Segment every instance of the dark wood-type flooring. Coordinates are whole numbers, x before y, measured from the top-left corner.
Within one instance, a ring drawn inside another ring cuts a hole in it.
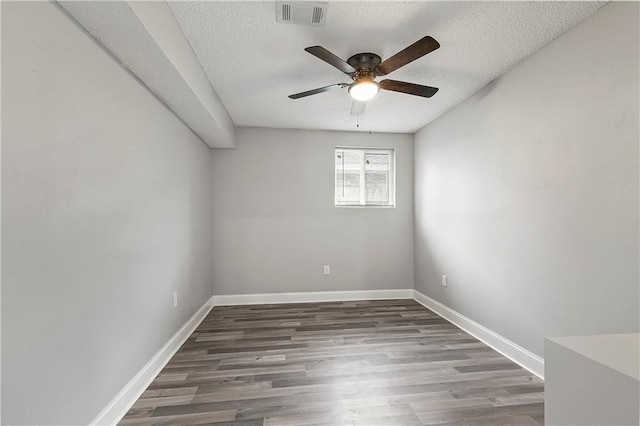
[[[297,425],[538,425],[543,424],[543,382],[476,339],[412,300],[369,301],[215,307],[121,421],[122,425],[142,424]]]

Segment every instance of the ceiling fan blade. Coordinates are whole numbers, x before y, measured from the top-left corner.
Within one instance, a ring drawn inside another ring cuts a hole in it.
[[[325,92],[342,88],[343,88],[349,85],[346,83],[339,83],[303,92],[291,95],[288,97],[292,99],[297,99]]]
[[[326,49],[320,46],[313,46],[305,48],[305,52],[306,51],[331,65],[343,72],[347,74],[351,74],[356,72],[355,68],[354,68],[346,62]]]
[[[382,62],[376,69],[379,75],[386,75],[411,62],[439,48],[440,44],[436,40],[429,36],[426,36]]]
[[[387,80],[382,80],[379,84],[379,88],[386,90],[399,92],[412,95],[430,98],[439,90],[438,88],[410,83],[394,80],[385,79]]]
[[[366,109],[367,103],[366,101],[360,101],[354,100],[352,101],[351,112],[351,116],[358,116],[364,113],[365,109]]]

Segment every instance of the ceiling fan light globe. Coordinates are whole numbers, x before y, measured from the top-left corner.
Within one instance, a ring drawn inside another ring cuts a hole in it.
[[[349,93],[353,99],[360,101],[367,101],[375,97],[379,90],[378,84],[372,81],[365,81],[361,82],[355,83],[349,87]]]

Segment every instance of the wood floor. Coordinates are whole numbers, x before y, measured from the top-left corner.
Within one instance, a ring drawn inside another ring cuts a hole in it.
[[[122,420],[121,425],[138,424],[297,425],[538,425],[543,424],[543,382],[528,372],[412,300],[371,301],[215,307]]]

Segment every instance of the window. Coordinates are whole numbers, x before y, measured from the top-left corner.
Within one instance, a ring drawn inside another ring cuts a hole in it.
[[[394,149],[335,148],[335,206],[395,206],[395,169]]]

